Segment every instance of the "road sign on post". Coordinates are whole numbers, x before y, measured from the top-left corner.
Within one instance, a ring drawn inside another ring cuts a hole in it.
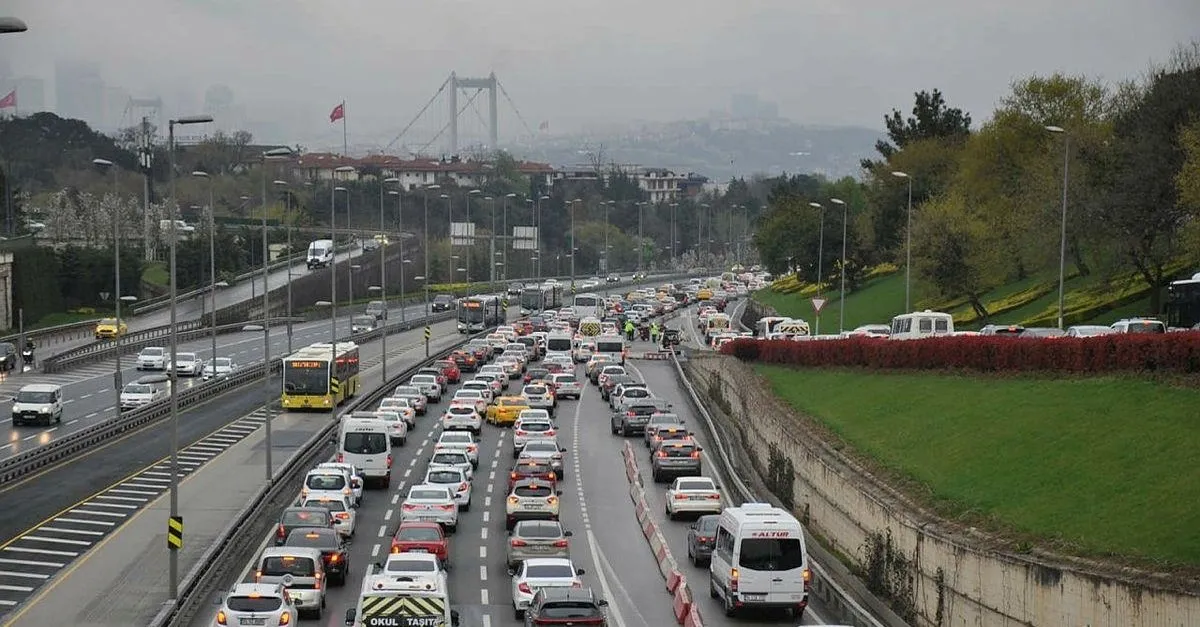
[[[168,542],[168,546],[170,550],[177,550],[183,547],[183,520],[182,516],[170,516],[168,523],[168,532],[167,536]]]
[[[813,307],[816,314],[819,315],[823,307],[827,303],[826,299],[819,297],[815,297],[811,299],[811,303]]]
[[[431,329],[429,326],[425,326],[424,331],[425,355],[428,358],[430,354],[430,346],[429,346],[431,334]]]

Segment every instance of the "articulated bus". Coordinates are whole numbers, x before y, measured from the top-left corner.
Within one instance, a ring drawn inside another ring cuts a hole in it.
[[[1200,272],[1188,279],[1173,281],[1168,287],[1165,308],[1168,326],[1175,328],[1193,328],[1200,323]]]
[[[334,346],[328,343],[317,343],[300,349],[283,360],[283,388],[281,402],[282,408],[299,410],[310,409],[330,410],[356,394],[361,386],[359,371],[359,348],[354,342],[339,342]],[[331,361],[336,365],[331,371],[330,365]]]
[[[463,300],[460,304],[458,310],[458,331],[465,334],[481,332],[485,330],[499,325],[506,317],[500,298],[496,296],[474,296]]]
[[[525,287],[522,291],[519,302],[521,315],[528,315],[536,312],[560,308],[562,304],[562,285],[545,283],[541,285]]]

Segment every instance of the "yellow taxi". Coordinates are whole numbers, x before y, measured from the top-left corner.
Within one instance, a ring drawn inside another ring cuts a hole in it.
[[[706,287],[698,289],[696,296],[697,300],[704,301],[712,299],[713,295],[713,291]]]
[[[123,320],[119,320],[115,318],[105,318],[99,320],[94,330],[94,335],[96,339],[112,339],[127,334],[127,325]]]
[[[487,408],[486,418],[489,423],[495,425],[510,425],[514,424],[522,410],[530,409],[528,402],[523,396],[502,396]]]

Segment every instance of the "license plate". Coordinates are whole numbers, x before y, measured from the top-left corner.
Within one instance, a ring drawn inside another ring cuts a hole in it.
[[[429,553],[428,549],[420,548],[412,548],[414,549],[410,549],[406,552],[417,553]]]
[[[702,501],[707,500],[707,497],[701,496],[692,496],[691,495],[690,500],[695,501]]]
[[[265,618],[239,618],[239,623],[242,625],[265,625]]]
[[[521,509],[530,510],[537,510],[543,508],[539,505],[535,504],[523,504]]]
[[[765,601],[767,596],[765,593],[759,594],[750,594],[744,593],[741,595],[744,601]]]

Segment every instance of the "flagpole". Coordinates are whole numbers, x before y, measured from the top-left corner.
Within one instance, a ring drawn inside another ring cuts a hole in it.
[[[341,104],[342,110],[342,115],[341,120],[343,123],[343,156],[348,158],[348,138],[346,122],[345,101],[343,100]]]

